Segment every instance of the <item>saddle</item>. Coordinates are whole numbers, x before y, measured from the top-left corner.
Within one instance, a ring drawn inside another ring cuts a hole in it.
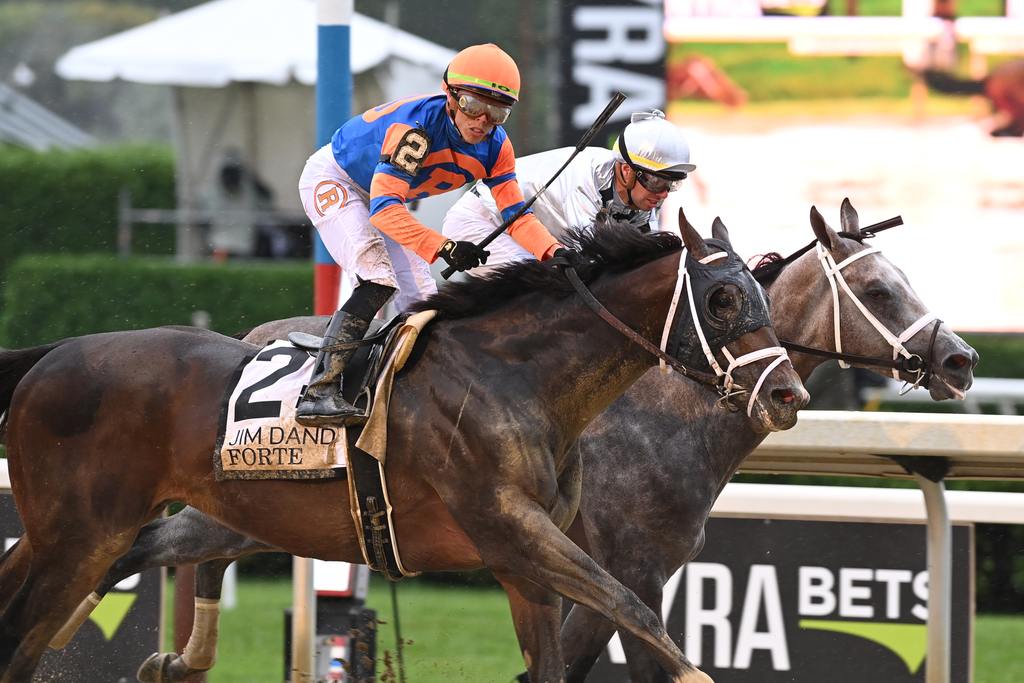
[[[385,473],[388,407],[395,374],[404,366],[410,355],[420,332],[436,315],[436,311],[424,311],[405,318],[395,318],[363,341],[371,342],[360,347],[347,366],[342,378],[343,396],[353,405],[363,408],[368,417],[366,425],[344,428],[343,444],[346,451],[347,473],[351,510],[364,560],[371,570],[378,571],[391,581],[419,574],[408,570],[403,566],[399,555]],[[293,332],[289,334],[289,341],[297,347],[313,352],[319,349],[322,339],[309,334]]]

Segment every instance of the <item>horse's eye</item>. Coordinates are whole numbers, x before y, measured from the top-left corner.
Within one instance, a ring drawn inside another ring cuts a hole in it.
[[[713,304],[716,308],[725,309],[733,307],[734,303],[734,297],[729,292],[722,290],[715,294],[713,298]]]
[[[888,289],[883,286],[872,286],[867,289],[866,295],[872,299],[878,301],[883,301],[890,298],[890,293]]]
[[[712,315],[718,318],[726,317],[738,308],[739,304],[739,295],[734,285],[727,285],[722,287],[713,293],[710,298],[710,307]]]

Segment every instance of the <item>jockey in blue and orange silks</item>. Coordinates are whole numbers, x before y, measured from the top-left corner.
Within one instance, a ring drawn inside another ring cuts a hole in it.
[[[502,125],[519,97],[520,75],[513,59],[494,44],[472,46],[455,55],[445,72],[441,94],[406,98],[376,107],[348,121],[335,132],[330,143],[309,157],[298,184],[304,208],[332,257],[359,285],[330,320],[308,389],[297,407],[296,420],[304,425],[357,424],[363,419],[362,412],[341,398],[340,378],[345,366],[376,313],[397,292],[398,309],[437,291],[428,265],[441,258],[458,271],[469,270],[486,261],[487,253],[471,242],[450,240],[418,221],[407,209],[406,202],[454,190],[481,179],[489,188],[503,217],[508,218],[523,206],[524,199],[515,174],[515,154]],[[530,211],[511,224],[507,233],[538,259],[547,259],[561,246]]]

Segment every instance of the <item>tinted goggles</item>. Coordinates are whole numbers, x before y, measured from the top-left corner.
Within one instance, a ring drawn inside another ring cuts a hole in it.
[[[488,122],[494,125],[500,125],[507,121],[511,113],[511,106],[492,104],[468,91],[462,90],[457,90],[452,93],[459,110],[467,116],[474,119],[482,115],[486,115]]]
[[[680,177],[670,179],[662,176],[658,176],[638,169],[634,169],[636,174],[637,181],[648,191],[656,194],[664,192],[671,192],[679,189],[683,181],[686,177],[686,173],[682,173]]]

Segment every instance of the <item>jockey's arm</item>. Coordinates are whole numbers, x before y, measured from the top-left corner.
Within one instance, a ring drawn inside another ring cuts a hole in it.
[[[370,198],[369,217],[371,224],[383,233],[403,246],[413,251],[428,263],[433,263],[438,257],[439,250],[447,239],[415,218],[407,208],[406,203],[411,184],[422,160],[422,155],[405,158],[405,168],[392,162],[391,158],[397,147],[405,142],[405,135],[413,130],[411,126],[404,124],[394,124],[389,128],[382,147],[380,160],[374,170],[369,189]]]
[[[418,220],[411,214],[405,203],[410,184],[409,179],[402,177],[402,173],[383,170],[378,167],[372,179],[370,193],[370,221],[373,226],[398,243],[414,252],[428,263],[433,263],[438,257],[438,252],[447,239]]]
[[[498,158],[488,178],[483,181],[489,188],[503,221],[515,214],[524,204],[524,198],[515,173],[515,155],[510,141],[506,138],[503,143]],[[549,259],[560,245],[555,238],[532,212],[528,211],[508,227],[507,232],[510,237],[539,260]]]

